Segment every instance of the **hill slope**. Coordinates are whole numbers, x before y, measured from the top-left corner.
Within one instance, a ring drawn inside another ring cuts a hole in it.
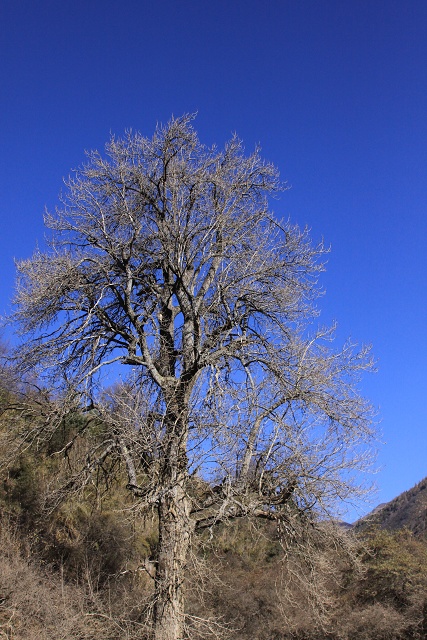
[[[370,524],[376,524],[385,529],[394,530],[406,527],[417,536],[427,536],[427,477],[412,488],[404,492],[389,502],[379,506],[366,516],[356,523],[356,528],[360,528]]]

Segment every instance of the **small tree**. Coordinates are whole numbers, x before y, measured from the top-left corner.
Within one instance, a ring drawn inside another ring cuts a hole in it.
[[[90,151],[87,163],[69,179],[61,207],[45,219],[52,232],[51,250],[19,263],[15,318],[26,338],[18,352],[24,370],[42,371],[63,395],[90,399],[103,417],[103,442],[71,484],[82,487],[96,466],[110,455],[121,456],[127,466],[128,486],[142,505],[153,506],[158,512],[159,544],[155,562],[154,636],[158,640],[182,639],[184,631],[184,574],[190,543],[196,532],[229,518],[253,516],[275,520],[288,533],[294,520],[331,512],[338,502],[355,494],[354,472],[366,465],[365,445],[371,437],[369,405],[359,396],[355,384],[361,371],[372,367],[366,350],[355,351],[349,343],[336,353],[328,347],[334,330],[318,330],[309,336],[307,326],[313,318],[323,247],[311,245],[306,231],[276,219],[268,210],[267,196],[280,188],[276,169],[262,160],[258,150],[247,156],[235,135],[222,151],[201,145],[191,125],[191,116],[185,116],[157,129],[151,140],[132,133],[107,143],[106,156]],[[97,392],[107,365],[123,380],[108,394]],[[125,381],[118,364],[131,368]]]

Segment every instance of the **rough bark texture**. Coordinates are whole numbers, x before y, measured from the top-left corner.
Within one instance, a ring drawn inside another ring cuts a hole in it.
[[[183,638],[185,590],[185,572],[189,547],[193,528],[190,518],[190,502],[182,487],[179,484],[167,491],[160,501],[158,509],[159,517],[159,541],[158,562],[155,580],[155,640],[174,640]]]
[[[159,536],[154,595],[155,601],[154,615],[155,625],[155,640],[174,640],[183,638],[185,603],[185,573],[188,553],[194,528],[190,515],[191,503],[188,494],[188,466],[187,449],[188,427],[188,410],[186,406],[185,386],[180,389],[168,389],[166,397],[167,412],[165,418],[166,432],[164,442],[165,449],[162,459],[159,481],[162,491],[158,501]]]

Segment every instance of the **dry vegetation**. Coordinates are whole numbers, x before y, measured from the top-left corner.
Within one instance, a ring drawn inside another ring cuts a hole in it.
[[[273,640],[386,640],[421,639],[426,637],[427,543],[404,530],[395,532],[373,529],[360,533],[354,542],[346,530],[342,534],[342,546],[336,545],[337,535],[330,536],[326,525],[319,528],[302,555],[298,545],[284,547],[274,524],[247,520],[220,525],[214,540],[204,531],[190,559],[188,573],[187,634],[193,639],[214,638]],[[143,523],[135,515],[127,498],[118,485],[107,495],[76,496],[48,515],[43,509],[43,495],[49,486],[49,456],[33,457],[27,454],[3,475],[1,499],[2,506],[0,572],[0,638],[62,640],[81,639],[150,638],[148,619],[153,588],[147,562],[157,542],[154,524],[148,519]]]
[[[392,531],[373,528],[359,531],[356,536],[345,529],[330,531],[331,523],[315,527],[295,520],[297,532],[281,531],[275,523],[248,518],[217,524],[214,537],[208,528],[197,535],[187,568],[187,599],[186,636],[195,640],[218,638],[227,640],[414,640],[427,637],[427,542],[407,530]],[[67,455],[56,453],[78,428],[78,420],[55,433],[56,440],[26,449],[2,471],[0,486],[1,525],[0,534],[0,638],[38,640],[68,640],[149,639],[153,590],[152,563],[158,541],[155,511],[142,517],[136,502],[124,488],[123,468],[112,460],[83,491],[72,493],[58,503],[56,488],[73,478],[73,456],[84,457],[96,436],[96,424]],[[4,411],[0,427],[4,459],[8,459],[7,449],[17,444],[11,435],[20,430],[20,421],[28,418]],[[16,397],[3,390],[1,401],[4,408],[16,405]],[[197,481],[193,491],[203,491],[203,483]]]
[[[10,524],[3,522],[0,535],[1,553],[0,562],[0,638],[34,640],[54,640],[85,639],[144,638],[142,625],[137,625],[137,620],[127,619],[117,613],[108,601],[107,594],[92,586],[90,579],[84,584],[66,580],[62,572],[43,567],[41,563],[24,552],[20,537]],[[121,603],[126,610],[126,598],[122,597]]]
[[[150,618],[153,600],[153,566],[158,540],[155,510],[141,514],[138,503],[125,488],[125,470],[119,460],[111,459],[82,491],[60,493],[57,489],[73,480],[74,456],[81,461],[96,442],[98,426],[96,420],[72,450],[64,451],[64,444],[79,431],[79,417],[67,422],[47,441],[33,442],[30,448],[19,438],[23,421],[36,419],[19,410],[19,384],[11,394],[14,383],[10,376],[6,388],[3,383],[0,401],[3,409],[0,425],[4,465],[0,482],[0,638],[38,640],[111,640],[119,638],[147,640],[151,638]],[[315,525],[294,519],[295,532],[282,530],[275,523],[247,517],[217,524],[214,532],[204,528],[195,539],[187,570],[186,637],[196,640],[219,638],[226,640],[419,640],[427,637],[427,541],[408,530],[363,529],[355,534],[326,523]],[[203,482],[194,480],[194,493],[203,491]],[[22,452],[10,462],[18,441]]]

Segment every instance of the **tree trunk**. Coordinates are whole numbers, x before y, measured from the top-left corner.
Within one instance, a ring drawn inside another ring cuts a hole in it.
[[[165,417],[166,434],[163,442],[164,456],[159,481],[162,490],[158,506],[159,528],[159,542],[155,582],[154,635],[154,640],[182,640],[184,632],[185,582],[185,571],[193,527],[190,515],[191,509],[190,499],[187,493],[188,473],[188,462],[186,449],[188,432],[187,406],[184,388],[178,389],[167,389],[165,396],[167,409]]]
[[[158,561],[155,580],[154,640],[179,640],[183,639],[184,615],[185,570],[192,531],[192,525],[190,517],[190,502],[181,484],[177,484],[168,490],[159,502],[159,544]]]

